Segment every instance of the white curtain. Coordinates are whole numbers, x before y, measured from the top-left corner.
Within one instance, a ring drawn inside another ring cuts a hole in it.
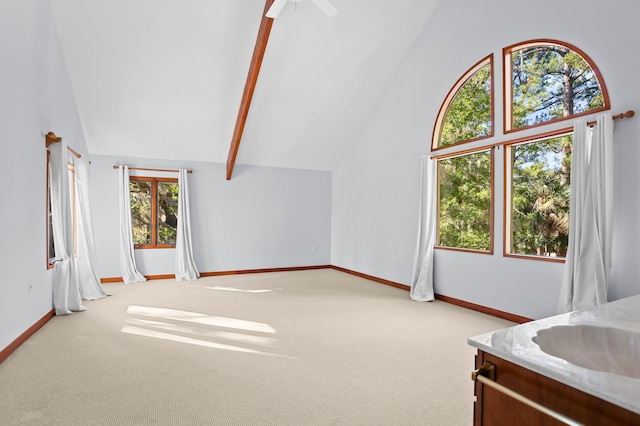
[[[96,269],[97,265],[97,258],[90,205],[89,176],[87,162],[83,159],[75,159],[75,170],[77,197],[77,261],[76,278],[78,283],[81,298],[85,300],[94,300],[103,298],[109,295],[103,288],[100,283]]]
[[[184,169],[179,170],[178,185],[178,215],[176,247],[175,270],[175,277],[177,281],[195,280],[200,276],[194,261],[192,249],[189,198],[187,171]]]
[[[119,166],[118,172],[119,184],[119,194],[120,254],[121,274],[125,284],[129,284],[137,282],[143,282],[147,280],[137,269],[135,261],[133,240],[132,233],[131,210],[129,180],[129,168],[126,166]]]
[[[418,233],[411,285],[410,296],[413,301],[434,301],[434,264],[433,260],[436,231],[436,204],[437,170],[437,161],[423,155],[420,160],[420,183],[419,210]]]
[[[53,303],[57,315],[69,314],[75,311],[82,311],[87,310],[82,304],[75,271],[76,265],[74,254],[72,209],[70,194],[69,159],[66,141],[63,137],[61,142],[50,146],[50,163],[49,172],[53,236],[55,248],[55,261],[53,271]]]
[[[558,314],[595,306],[607,302],[607,283],[611,261],[613,200],[613,121],[610,113],[598,116],[596,126],[590,129],[584,120],[575,123],[572,148],[570,219],[569,241],[565,266],[557,309]]]

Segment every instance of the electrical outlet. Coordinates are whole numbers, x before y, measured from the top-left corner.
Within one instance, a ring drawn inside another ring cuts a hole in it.
[[[314,245],[315,246],[311,246],[311,250],[312,252],[316,252],[316,246]]]
[[[201,248],[199,252],[201,254],[199,255],[204,255],[205,253],[205,249],[203,248]]]
[[[28,294],[31,294],[33,287],[32,283],[29,281],[28,280],[27,285]]]

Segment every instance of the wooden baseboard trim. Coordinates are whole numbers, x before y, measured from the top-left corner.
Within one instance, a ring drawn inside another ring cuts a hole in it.
[[[533,319],[502,311],[480,305],[443,295],[437,294],[434,297],[438,300],[465,308],[483,313],[520,324],[533,321]]]
[[[213,272],[201,272],[199,276],[204,277],[232,275],[277,272],[300,271],[306,270],[325,269],[331,268],[330,265],[318,265],[314,266],[291,267],[275,268],[254,269],[242,270],[217,271]],[[170,274],[162,274],[160,275],[156,275],[144,276],[149,280],[174,279],[176,275]],[[101,283],[108,283],[123,282],[122,277],[112,277],[108,278],[100,278]]]
[[[289,267],[221,271],[200,273],[200,277],[206,277],[247,274],[296,271],[323,269],[332,269],[370,280],[379,283],[407,291],[410,291],[410,286],[344,268],[333,265],[317,265],[315,266]],[[487,307],[447,296],[436,294],[435,298],[441,301],[483,313],[520,324],[532,321],[532,319]],[[156,275],[146,276],[147,280],[173,279],[175,276],[171,274]],[[123,282],[121,277],[115,277],[113,278],[101,278],[101,283]]]
[[[0,352],[0,364],[5,360],[20,346],[30,337],[34,334],[52,318],[55,316],[55,310],[53,309],[44,316],[23,333],[16,339]]]
[[[397,288],[407,291],[410,291],[410,286],[405,285],[395,282],[366,274],[344,268],[332,265],[331,268],[340,271],[363,278],[383,284]]]
[[[146,276],[144,277],[148,280],[175,279],[175,274],[158,274],[160,275],[155,275]],[[122,277],[111,277],[107,278],[102,278],[100,279],[101,283],[108,283],[123,282],[123,281]]]
[[[200,274],[201,277],[210,277],[214,276],[235,275],[245,274],[262,273],[279,272],[300,271],[308,270],[327,269],[332,267],[329,265],[317,265],[315,266],[289,267],[277,268],[252,269],[244,270],[216,271],[218,272],[205,272]]]
[[[532,321],[532,319],[520,316],[469,302],[438,294],[434,294],[436,299],[447,303],[493,316],[499,318],[507,320],[521,324]],[[409,291],[411,287],[406,285],[362,273],[344,268],[333,266],[330,268],[343,272],[373,281],[404,290]]]

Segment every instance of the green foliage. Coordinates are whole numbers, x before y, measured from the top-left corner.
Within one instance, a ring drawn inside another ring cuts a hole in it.
[[[485,136],[491,134],[491,81],[490,64],[487,64],[475,73],[461,86],[448,108],[443,121],[439,142],[439,146],[446,146]]]
[[[439,160],[440,203],[439,244],[442,246],[489,251],[491,247],[490,235],[491,225],[491,169],[492,157],[490,152],[486,151],[448,159]]]
[[[564,136],[556,138],[519,145],[512,148],[512,243],[511,252],[518,254],[565,257],[568,245],[570,188],[569,172],[570,168],[570,151],[572,136]]]
[[[130,194],[133,238],[133,244],[138,245],[151,244],[151,181],[137,181],[130,181]]]
[[[152,244],[152,229],[153,225],[152,216],[152,185],[157,182],[156,195],[156,224],[157,234],[155,238],[156,244],[169,245],[175,245],[177,233],[178,186],[176,182],[153,181],[131,180],[130,185],[133,240],[135,245],[147,245]]]
[[[158,204],[157,208],[158,216],[158,230],[157,243],[162,244],[175,245],[176,241],[177,231],[178,192],[178,184],[174,182],[158,182],[158,192],[157,190]]]
[[[513,119],[512,124],[513,128],[517,128],[575,114],[594,109],[601,108],[604,104],[601,88],[594,72],[585,60],[578,54],[564,47],[548,45],[531,47],[512,52],[512,93],[513,97],[512,112]]]
[[[565,257],[568,243],[571,157],[571,135],[527,143],[512,147],[512,189],[511,212],[511,252],[519,254]],[[580,54],[562,46],[549,44],[529,47],[512,52],[512,128],[519,128],[604,107],[604,97],[595,72]],[[490,250],[491,208],[491,156],[487,151],[439,161],[440,196],[439,201],[439,242],[441,246],[483,250]],[[490,65],[479,70],[462,85],[449,105],[443,120],[438,146],[447,146],[491,134],[491,87]]]

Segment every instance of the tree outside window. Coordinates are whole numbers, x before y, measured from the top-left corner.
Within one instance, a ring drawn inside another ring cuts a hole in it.
[[[491,213],[492,195],[492,155],[490,150],[451,158],[438,160],[439,198],[439,219],[438,246],[445,247],[485,251],[491,251],[491,229],[492,217]]]
[[[492,142],[494,109],[492,75],[492,54],[480,60],[456,82],[445,99],[436,120],[431,150],[447,149],[445,154],[438,156],[438,248],[469,250],[491,253],[493,249],[492,215],[493,209],[493,147],[504,154],[504,197],[498,196],[498,200],[504,199],[504,255],[562,261],[566,254],[568,243],[572,142],[572,127],[547,126],[553,123],[609,109],[610,102],[606,88],[598,70],[586,54],[574,46],[556,40],[533,40],[503,48],[504,85],[503,90],[503,104],[504,130],[500,140]],[[509,141],[508,134],[527,129],[528,136]],[[460,146],[471,142],[471,149]]]
[[[493,82],[492,73],[493,67],[492,54],[480,61],[462,76],[450,91],[441,108],[436,123],[432,148],[437,149],[493,136]]]
[[[539,42],[505,49],[505,65],[510,64],[511,85],[508,91],[511,95],[510,110],[511,121],[506,123],[507,131],[530,126],[572,116],[604,109],[605,99],[598,77],[597,71],[578,50],[567,45],[556,43]]]
[[[507,200],[511,200],[507,209],[511,227],[508,237],[507,249],[509,253],[553,257],[565,257],[568,245],[569,222],[570,182],[571,156],[564,153],[570,152],[572,134],[558,137],[525,143],[507,147],[508,167],[511,171],[510,185]]]
[[[136,248],[168,248],[175,247],[177,234],[178,186],[177,179],[138,177],[130,177],[131,208],[133,241]]]

